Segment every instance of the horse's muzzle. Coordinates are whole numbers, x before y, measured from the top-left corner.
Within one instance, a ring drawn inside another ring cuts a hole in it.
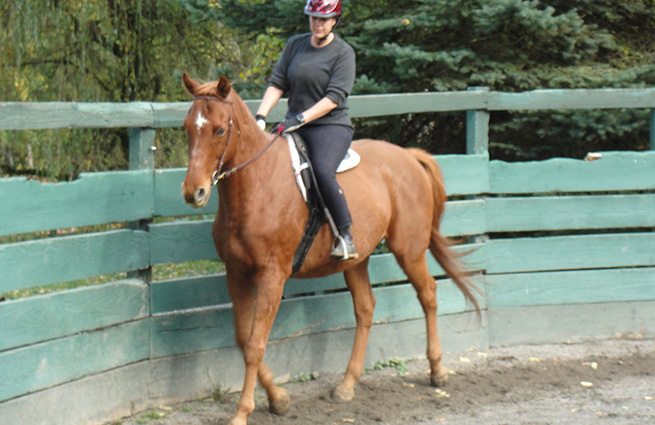
[[[202,187],[196,188],[194,192],[188,189],[183,181],[182,186],[182,193],[186,203],[196,208],[202,208],[207,204],[210,197],[211,192],[210,187]]]

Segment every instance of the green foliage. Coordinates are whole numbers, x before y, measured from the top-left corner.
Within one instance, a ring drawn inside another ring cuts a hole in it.
[[[647,87],[655,85],[655,5],[652,0],[403,0],[392,2],[377,0],[344,0],[343,20],[337,31],[357,52],[357,77],[354,94],[463,90],[475,86],[486,86],[493,90],[514,92],[545,88]],[[188,99],[179,82],[182,71],[208,81],[225,74],[244,98],[260,98],[286,40],[292,35],[309,30],[302,0],[102,0],[44,2],[36,0],[8,0],[0,4],[0,97],[4,101],[176,101]],[[597,149],[643,149],[648,126],[641,113],[593,112],[560,113],[492,114],[491,156],[506,159],[537,159],[553,155],[578,155],[591,144]],[[39,174],[50,178],[69,179],[84,171],[121,169],[127,166],[128,137],[125,129],[0,132],[0,165],[5,174]],[[462,153],[465,148],[465,113],[428,113],[381,119],[358,119],[356,136],[386,139],[404,146],[420,146],[434,153]],[[157,131],[157,167],[184,166],[186,159],[184,136],[178,129]]]
[[[219,384],[220,385],[215,385],[212,390],[212,398],[214,402],[219,403],[225,403],[230,401],[231,399],[230,392],[229,388],[224,388]]]
[[[422,0],[417,2],[401,2],[392,6],[382,1],[363,2],[352,1],[352,14],[364,18],[347,24],[343,32],[346,39],[356,48],[358,59],[357,93],[379,93],[464,90],[468,87],[486,86],[493,90],[514,92],[545,88],[643,87],[655,84],[655,50],[648,31],[642,29],[654,27],[655,11],[651,0],[632,0],[624,4],[608,1],[487,0],[481,1],[442,0]],[[647,121],[629,122],[614,119],[616,112],[608,111],[590,114],[585,112],[569,114],[570,120],[561,120],[558,114],[541,113],[529,123],[522,117],[516,120],[508,113],[492,114],[491,154],[504,159],[536,159],[554,155],[579,155],[592,139],[597,149],[642,149],[647,135]],[[436,153],[462,153],[465,137],[465,121],[462,114],[421,114],[388,121],[377,120],[363,123],[365,135],[375,134],[403,145],[418,145]],[[635,126],[638,133],[619,139],[599,135],[594,121],[618,127],[604,131],[615,136],[624,135]],[[551,130],[556,127],[559,139],[532,132],[535,124]]]
[[[152,280],[153,282],[184,277],[217,274],[225,271],[224,263],[220,261],[201,260],[192,262],[171,264],[166,264],[156,265],[152,267]],[[60,291],[118,281],[127,277],[126,273],[113,273],[115,274],[106,275],[37,287],[20,290],[16,290],[4,293],[0,293],[0,299],[5,299],[10,300],[24,298],[32,296],[52,293]],[[0,239],[1,244],[6,242]]]
[[[308,373],[303,373],[297,378],[298,382],[307,382],[313,380],[312,374]]]
[[[127,168],[127,153],[129,149],[127,143],[127,129],[60,129],[56,130],[20,131],[0,131],[0,170],[4,169],[6,173],[17,175],[28,174],[37,174],[44,177],[65,180],[73,179],[83,172],[99,170],[118,170]]]
[[[406,361],[394,358],[389,360],[382,360],[377,362],[371,369],[374,370],[381,370],[387,368],[395,368],[399,376],[403,376],[408,373],[408,369]]]
[[[223,74],[236,81],[235,88],[250,84],[259,88],[251,94],[259,98],[273,62],[263,59],[262,52],[279,53],[284,43],[273,34],[242,37],[221,23],[222,9],[217,1],[189,0],[114,0],[110,2],[65,0],[51,2],[9,0],[0,5],[0,97],[3,101],[101,101],[105,102],[152,101],[160,102],[186,100],[187,95],[182,88],[180,78],[183,70],[200,79],[212,80]],[[126,169],[129,144],[128,129],[97,130],[17,131],[0,132],[0,172],[7,174],[34,174],[57,179],[72,179],[84,171]],[[166,152],[158,155],[157,167],[185,166],[186,144],[180,131],[158,131],[157,144]]]
[[[647,125],[648,121],[648,110],[616,110],[608,111],[598,110],[572,111],[561,110],[549,112],[517,112],[510,114],[496,114],[490,128],[491,149],[497,156],[509,161],[546,159],[554,156],[567,157],[582,159],[587,152],[614,150],[623,150],[630,147],[636,150],[649,150],[649,134]],[[532,143],[528,144],[523,142],[527,136]]]

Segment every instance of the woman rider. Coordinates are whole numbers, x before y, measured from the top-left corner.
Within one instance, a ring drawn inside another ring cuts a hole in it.
[[[308,0],[304,11],[309,17],[310,33],[297,35],[290,38],[275,66],[272,76],[256,116],[259,125],[264,129],[266,116],[283,95],[288,92],[288,111],[285,119],[277,128],[281,134],[294,131],[304,139],[308,147],[318,185],[339,232],[336,245],[330,254],[333,258],[341,260],[353,259],[358,257],[350,230],[352,222],[345,196],[336,179],[336,170],[351,144],[354,129],[348,115],[347,98],[353,88],[355,77],[355,53],[351,47],[332,31],[338,23],[341,12],[341,0]]]

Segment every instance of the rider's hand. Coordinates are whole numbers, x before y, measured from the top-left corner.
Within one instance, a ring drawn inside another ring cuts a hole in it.
[[[296,130],[306,124],[303,114],[299,114],[295,117],[286,119],[277,125],[277,130],[278,134],[282,135]]]
[[[265,116],[259,114],[255,116],[257,124],[262,130],[264,130],[266,129],[266,125]]]

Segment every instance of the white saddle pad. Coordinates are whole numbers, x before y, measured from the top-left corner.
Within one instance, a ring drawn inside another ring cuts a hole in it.
[[[306,163],[300,163],[300,158],[294,141],[291,135],[287,134],[286,137],[290,151],[292,168],[293,168],[295,179],[305,202],[307,202],[307,196],[306,189],[302,180],[301,171],[310,166]],[[337,169],[337,173],[344,172],[353,168],[358,165],[361,159],[360,155],[352,149],[349,149]]]

